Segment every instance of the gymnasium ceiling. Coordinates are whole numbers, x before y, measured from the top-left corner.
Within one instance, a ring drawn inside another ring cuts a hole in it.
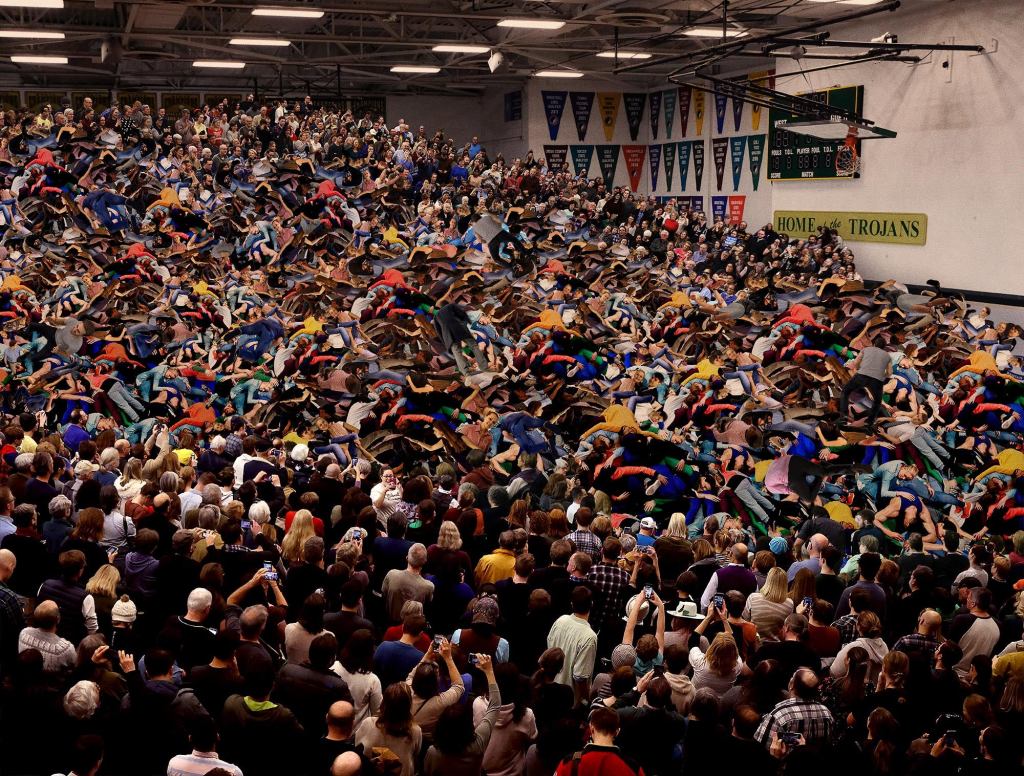
[[[327,0],[312,2],[223,0],[168,2],[148,0],[63,0],[63,8],[12,7],[22,2],[59,4],[62,0],[0,0],[0,85],[41,88],[56,85],[75,88],[257,90],[262,94],[345,93],[402,93],[477,94],[483,89],[517,83],[542,70],[570,70],[640,86],[652,81],[662,82],[675,63],[661,60],[721,42],[724,4],[721,0],[602,0],[586,3],[551,0]],[[751,38],[865,10],[874,0],[729,0],[726,20],[729,31]],[[558,30],[522,29],[498,25],[509,18],[565,22]],[[727,64],[738,69],[770,63],[755,47]],[[53,65],[11,62],[11,55],[66,56],[69,63]],[[614,50],[651,54],[651,59],[626,62],[595,55]],[[438,53],[431,49],[444,44],[487,46],[481,53]],[[253,15],[254,9],[281,8],[307,13],[307,18]],[[15,36],[23,31],[61,32],[64,40],[27,40]],[[242,69],[194,67],[195,60],[245,62]],[[391,73],[394,65],[439,67],[437,74]],[[487,59],[493,51],[505,57],[502,68],[492,74]],[[694,37],[686,33],[708,28],[717,38]],[[642,63],[642,70],[624,73],[616,67]],[[251,39],[244,45],[231,45],[231,38]],[[251,44],[276,39],[277,47]],[[886,22],[884,14],[877,17],[880,31]],[[905,5],[937,0],[903,0]],[[309,12],[322,12],[321,18],[308,18]]]

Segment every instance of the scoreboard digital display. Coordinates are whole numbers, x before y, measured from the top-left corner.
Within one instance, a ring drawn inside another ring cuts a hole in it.
[[[850,176],[837,173],[835,161],[837,152],[844,145],[844,139],[827,140],[776,128],[779,121],[798,121],[802,116],[772,109],[769,113],[770,125],[768,159],[768,179],[772,181],[819,179],[847,179],[860,177],[859,171]],[[805,98],[820,102],[824,105],[852,110],[858,114],[862,114],[864,89],[863,85],[831,88],[799,95]],[[861,141],[857,140],[855,145],[858,157],[861,151]]]

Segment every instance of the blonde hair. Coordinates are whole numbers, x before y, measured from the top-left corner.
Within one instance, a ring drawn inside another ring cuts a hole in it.
[[[685,515],[679,511],[671,515],[668,525],[662,537],[687,539],[688,535]]]
[[[313,523],[313,515],[309,510],[301,509],[295,513],[290,527],[281,545],[282,556],[286,561],[295,562],[301,560],[305,542],[316,535]]]
[[[707,666],[713,673],[721,677],[728,677],[734,672],[739,658],[739,654],[735,640],[731,634],[719,633],[712,642],[705,655]]]
[[[775,603],[781,603],[787,599],[789,590],[788,591],[787,574],[782,568],[776,566],[770,569],[767,574],[764,584],[759,591],[764,598],[769,601]]]
[[[462,540],[457,525],[452,521],[446,520],[442,522],[439,531],[437,545],[448,550],[459,550],[462,546]]]
[[[156,483],[162,471],[160,461],[156,459],[150,459],[143,464],[142,473],[142,478],[151,482]]]
[[[595,514],[602,515],[610,515],[612,512],[612,503],[608,494],[599,490],[594,493],[594,500],[595,504],[594,509]]]
[[[138,458],[132,457],[126,463],[123,475],[119,478],[119,482],[125,485],[133,481],[143,479],[142,473],[143,469],[143,462]]]
[[[121,579],[120,571],[113,565],[108,563],[100,566],[88,582],[85,589],[88,594],[99,595],[115,598],[117,594],[117,586]]]

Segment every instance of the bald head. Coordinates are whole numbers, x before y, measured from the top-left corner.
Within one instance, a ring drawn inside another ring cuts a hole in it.
[[[327,737],[332,740],[345,740],[351,736],[354,718],[354,705],[347,701],[337,701],[329,707],[326,718],[328,733]]]
[[[0,580],[5,582],[10,578],[14,571],[16,566],[17,560],[13,552],[7,549],[0,549]]]
[[[324,476],[328,479],[337,480],[341,478],[341,467],[337,464],[329,464],[326,469]]]
[[[812,536],[809,543],[809,555],[812,557],[816,557],[829,545],[829,541],[828,537],[821,533],[817,533]]]
[[[359,755],[355,752],[350,751],[342,754],[337,757],[334,762],[331,769],[331,776],[355,776],[360,773],[362,764]]]
[[[818,687],[818,679],[816,675],[812,670],[805,668],[800,668],[793,675],[790,682],[790,693],[791,697],[807,701],[816,699]]]
[[[736,543],[731,547],[730,552],[734,562],[741,565],[746,565],[748,556],[748,549],[746,544],[742,543]]]
[[[938,636],[941,630],[942,622],[942,618],[940,614],[933,609],[926,609],[919,614],[918,625],[918,632],[923,635]]]

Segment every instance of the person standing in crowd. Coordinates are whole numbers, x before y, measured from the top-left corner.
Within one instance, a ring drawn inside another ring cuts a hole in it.
[[[872,773],[1014,773],[1023,763],[1012,733],[1024,710],[1018,664],[1024,597],[1024,376],[1017,323],[996,320],[933,281],[919,294],[894,281],[866,288],[853,247],[830,229],[804,235],[707,215],[690,199],[654,197],[480,141],[314,100],[215,99],[169,113],[141,98],[129,106],[82,102],[80,110],[13,109],[0,115],[0,658],[5,769],[15,773],[357,774],[685,774],[731,768],[789,775],[826,766]]]

